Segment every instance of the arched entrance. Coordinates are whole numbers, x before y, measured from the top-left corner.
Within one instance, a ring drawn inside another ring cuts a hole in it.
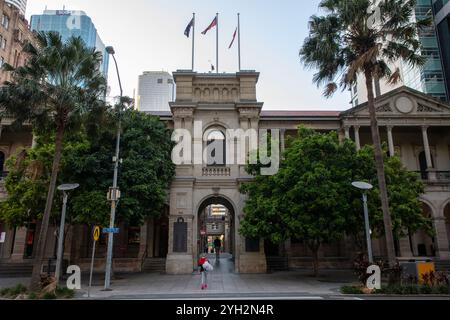
[[[434,237],[429,236],[425,230],[418,230],[415,234],[410,237],[411,245],[414,256],[425,257],[434,257],[436,253],[435,241]],[[432,210],[428,204],[422,202],[422,213],[425,217],[429,218],[433,218]]]
[[[197,256],[201,254],[207,254],[210,261],[214,262],[216,266],[216,271],[229,273],[234,271],[235,243],[235,211],[233,206],[230,201],[223,197],[219,196],[212,196],[202,202],[198,209]],[[218,254],[216,253],[215,246],[220,243],[220,249]]]

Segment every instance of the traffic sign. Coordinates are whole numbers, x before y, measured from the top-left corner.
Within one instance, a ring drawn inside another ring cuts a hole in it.
[[[103,228],[103,233],[111,233],[115,234],[119,233],[119,228]]]
[[[93,237],[94,241],[98,241],[100,236],[100,228],[99,226],[95,226],[94,229],[93,233]]]

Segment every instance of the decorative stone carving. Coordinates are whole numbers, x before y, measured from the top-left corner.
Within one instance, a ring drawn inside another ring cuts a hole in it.
[[[417,112],[422,113],[434,113],[441,112],[441,111],[425,105],[419,103],[417,108]]]
[[[376,108],[376,112],[383,113],[389,113],[393,112],[391,108],[389,103],[388,103],[386,104],[385,104]]]
[[[409,98],[404,96],[398,98],[395,103],[396,109],[401,113],[407,114],[408,113],[412,112],[414,108],[414,104],[412,100]]]

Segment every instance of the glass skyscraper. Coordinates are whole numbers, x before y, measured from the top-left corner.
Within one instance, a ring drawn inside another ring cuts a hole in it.
[[[440,50],[441,55],[444,69],[444,73],[446,82],[446,86],[448,94],[450,95],[450,0],[433,0],[434,22],[437,30]]]
[[[435,26],[433,25],[419,32],[419,38],[422,45],[421,54],[427,58],[426,64],[419,68],[410,66],[402,62],[401,65],[403,82],[407,86],[420,91],[431,95],[434,97],[444,101],[448,101],[448,94],[444,76],[444,71],[443,62],[439,48],[439,43]],[[415,10],[415,19],[420,20],[433,17],[432,5],[431,0],[417,0],[417,4]]]
[[[102,61],[101,70],[106,79],[108,76],[109,56],[105,48],[106,48],[103,42],[99,36],[96,28],[91,19],[85,12],[81,11],[53,10],[45,10],[43,14],[39,15],[32,15],[30,24],[33,31],[55,31],[60,33],[64,41],[72,36],[78,36],[82,38],[88,47],[94,48],[98,51],[102,53]]]
[[[399,68],[401,81],[394,85],[388,84],[384,79],[379,81],[374,81],[374,91],[376,96],[384,94],[401,86],[406,86],[430,95],[442,101],[450,101],[450,90],[448,83],[450,68],[450,35],[448,17],[450,10],[450,0],[436,0],[432,3],[433,0],[417,0],[413,18],[415,20],[421,20],[427,18],[433,18],[433,7],[436,7],[437,1],[448,8],[446,24],[438,25],[437,23],[427,28],[420,31],[418,36],[422,46],[420,54],[427,58],[425,65],[420,67],[414,67],[403,61],[399,60],[389,65],[392,70]],[[367,101],[367,92],[363,75],[359,73],[356,84],[351,89],[351,102],[354,107]],[[434,19],[436,23],[436,15]]]

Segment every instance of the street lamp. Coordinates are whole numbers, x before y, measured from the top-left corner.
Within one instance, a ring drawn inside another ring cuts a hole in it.
[[[115,155],[113,158],[114,166],[114,170],[113,185],[110,189],[108,193],[108,200],[111,201],[111,209],[109,230],[108,237],[108,245],[106,266],[105,275],[105,279],[104,290],[110,290],[110,282],[112,265],[113,245],[113,234],[111,229],[114,228],[115,220],[116,206],[120,196],[120,191],[117,185],[118,175],[118,169],[120,160],[119,157],[120,153],[121,123],[121,117],[120,113],[122,108],[122,102],[123,92],[120,75],[117,62],[115,56],[115,51],[113,47],[109,46],[106,48],[106,52],[112,56],[114,60],[120,89],[119,111],[118,118],[118,123]]]
[[[356,182],[352,182],[352,185],[356,188],[360,190],[362,190],[363,201],[364,207],[364,214],[365,224],[366,236],[368,252],[368,258],[370,263],[372,264],[373,262],[373,258],[371,240],[370,230],[369,219],[368,211],[367,198],[367,191],[372,189],[374,187],[370,184],[365,182],[357,181]]]
[[[79,184],[64,184],[57,187],[58,190],[63,192],[63,203],[62,212],[58,237],[58,246],[56,266],[55,270],[55,274],[56,284],[58,285],[61,272],[61,268],[63,252],[64,227],[65,225],[66,209],[68,197],[68,192],[73,190],[79,187]]]

